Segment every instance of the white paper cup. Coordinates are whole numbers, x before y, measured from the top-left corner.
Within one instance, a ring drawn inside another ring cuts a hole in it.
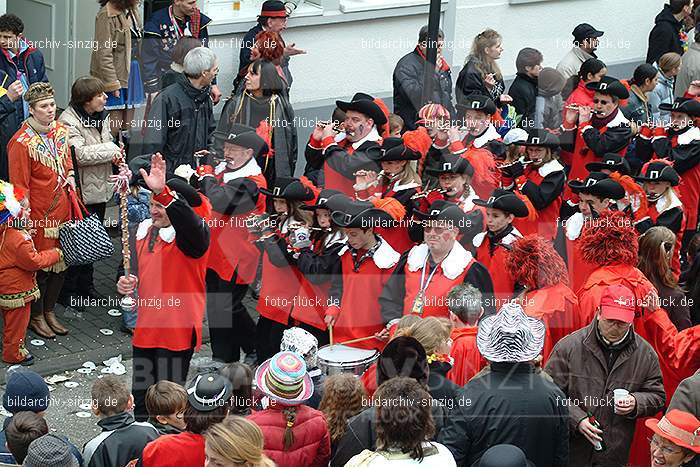
[[[613,392],[615,407],[615,411],[617,414],[617,408],[618,402],[624,399],[630,394],[628,390],[619,388],[621,389],[614,389]]]

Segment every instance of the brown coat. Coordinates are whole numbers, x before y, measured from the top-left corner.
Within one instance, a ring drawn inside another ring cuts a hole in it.
[[[569,460],[569,466],[587,466],[592,465],[618,467],[627,463],[630,448],[634,435],[636,418],[654,415],[664,407],[665,395],[658,358],[654,350],[645,340],[635,333],[632,342],[622,350],[610,371],[607,367],[606,359],[595,334],[596,319],[591,324],[565,337],[557,343],[550,356],[545,369],[568,397],[571,430]],[[607,449],[601,453],[594,452],[592,444],[577,430],[579,422],[586,417],[587,412],[591,412],[601,424]],[[624,416],[615,414],[612,391],[618,388],[627,389],[636,400],[636,411]]]
[[[90,68],[90,74],[102,80],[105,84],[107,92],[112,92],[119,89],[127,87],[131,61],[131,31],[132,23],[125,11],[119,12],[109,2],[98,12],[95,22],[95,30],[94,39],[96,43],[92,53]],[[137,12],[132,10],[134,17],[138,23],[137,27],[140,28],[140,20]]]
[[[697,417],[700,417],[700,369],[696,373],[682,381],[677,388],[670,401],[668,409],[678,409],[692,414]]]

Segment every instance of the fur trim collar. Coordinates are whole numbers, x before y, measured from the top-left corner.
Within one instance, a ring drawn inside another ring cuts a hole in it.
[[[251,158],[245,165],[234,171],[223,173],[223,182],[226,183],[237,178],[259,175],[262,173],[261,170],[256,161],[255,158]],[[216,167],[215,172],[218,175],[226,170],[226,163],[227,162],[223,161]]]
[[[440,264],[443,273],[448,279],[453,280],[463,273],[472,261],[473,257],[471,253],[462,247],[459,242],[455,242],[454,246],[448,255]],[[407,260],[407,267],[410,272],[415,272],[423,268],[424,263],[429,253],[429,247],[424,243],[413,247],[410,251]]]
[[[375,252],[371,259],[379,269],[389,269],[395,266],[398,262],[401,255],[393,249],[389,243],[378,235],[382,242],[379,248]],[[338,256],[341,256],[350,249],[347,244],[338,252]]]
[[[491,141],[500,139],[501,137],[500,135],[492,124],[489,124],[485,132],[480,136],[474,139],[473,143],[472,143],[474,147],[478,148],[482,147]]]
[[[692,126],[684,132],[678,136],[677,141],[678,145],[686,145],[696,141],[700,140],[700,129],[696,126]]]
[[[152,226],[152,219],[149,218],[141,222],[138,227],[136,235],[136,240],[143,240],[148,234]],[[158,235],[164,242],[168,243],[172,243],[175,239],[176,233],[174,228],[171,224],[171,226],[164,228],[159,229]]]
[[[674,190],[670,188],[670,196],[662,196],[655,204],[656,211],[660,214],[668,210],[678,207],[682,209],[683,205],[681,201]]]
[[[577,240],[580,236],[583,227],[585,222],[585,218],[581,212],[576,212],[567,220],[565,225],[566,235],[567,239],[573,241]]]
[[[517,230],[514,226],[512,231],[502,239],[501,244],[509,245],[518,239],[523,237],[521,233]],[[473,239],[473,244],[476,248],[480,247],[487,235],[487,231],[477,233]]]
[[[553,159],[539,167],[538,172],[539,175],[544,178],[549,175],[556,172],[564,170],[564,167],[557,160]]]
[[[625,125],[629,126],[630,123],[628,119],[625,117],[620,109],[618,109],[617,114],[606,126],[609,128],[611,128]]]

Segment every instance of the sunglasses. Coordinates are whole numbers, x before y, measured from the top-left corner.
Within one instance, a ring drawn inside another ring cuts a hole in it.
[[[599,99],[593,99],[593,103],[596,104],[606,105],[612,103],[612,101],[603,100]]]

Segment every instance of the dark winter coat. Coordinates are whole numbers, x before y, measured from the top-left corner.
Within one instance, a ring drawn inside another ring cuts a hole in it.
[[[415,130],[418,117],[418,112],[421,107],[425,68],[426,60],[416,48],[398,61],[393,73],[393,93],[394,113],[402,117],[406,130]],[[451,70],[447,68],[434,72],[433,77],[433,84],[432,93],[427,102],[440,104],[446,108],[452,116],[456,116],[452,101],[452,83]]]
[[[569,458],[568,445],[569,437],[567,427],[568,409],[561,402],[566,398],[561,390],[530,363],[491,363],[490,368],[470,380],[460,393],[460,403],[455,407],[437,441],[449,448],[458,466],[470,466],[479,459],[488,448],[496,444],[512,444],[522,449],[527,457],[538,467],[557,467],[566,466]]]
[[[697,417],[700,417],[700,369],[695,374],[683,380],[679,385],[673,395],[668,406],[668,410],[676,409],[690,413]]]
[[[522,116],[520,126],[524,128],[531,128],[534,124],[534,120],[536,104],[536,100],[538,93],[538,82],[537,78],[533,78],[524,73],[519,72],[510,87],[508,93],[513,99],[512,103],[518,115]]]
[[[196,151],[209,148],[215,126],[212,101],[209,95],[209,87],[198,89],[192,86],[188,78],[183,75],[178,75],[176,83],[159,93],[153,102],[150,114],[146,122],[147,126],[141,154],[151,154],[159,151],[165,159],[168,174],[172,174],[177,167],[182,164],[188,164],[194,167],[195,163],[193,155]]]
[[[460,71],[456,83],[455,94],[457,103],[463,102],[464,98],[470,94],[479,94],[490,97],[498,106],[500,97],[505,91],[505,84],[503,79],[497,80],[495,86],[489,91],[484,82],[482,74],[477,68],[477,59],[471,58]]]
[[[12,102],[6,94],[0,97],[0,180],[9,180],[9,169],[7,149],[7,145],[14,134],[18,129],[22,119],[17,116],[22,115],[22,110],[16,107],[16,102]],[[10,81],[9,75],[0,69],[0,83]],[[16,101],[21,101],[21,97]],[[4,85],[5,89],[8,85]]]
[[[132,413],[123,412],[104,418],[96,423],[103,429],[101,433],[86,444],[83,451],[84,455],[84,466],[89,467],[101,467],[124,466],[135,459],[140,459],[146,444],[159,437],[159,432],[148,422],[136,422]]]
[[[680,34],[683,24],[674,17],[669,4],[666,4],[660,13],[655,17],[655,25],[649,35],[649,43],[646,62],[652,64],[656,63],[663,54],[670,52],[674,52],[682,55],[684,51],[680,38]]]
[[[620,351],[611,368],[596,335],[597,322],[594,318],[591,324],[565,337],[556,344],[547,362],[545,370],[568,397],[569,425],[571,431],[570,450],[571,466],[617,466],[626,465],[634,433],[637,418],[652,416],[662,409],[666,400],[659,361],[655,351],[645,340],[635,333],[630,337],[631,342]],[[587,416],[587,412],[591,412],[602,427],[606,450],[600,453],[594,451],[593,446],[578,430],[579,422]],[[627,415],[614,414],[613,389],[626,388],[636,400],[636,410]]]

